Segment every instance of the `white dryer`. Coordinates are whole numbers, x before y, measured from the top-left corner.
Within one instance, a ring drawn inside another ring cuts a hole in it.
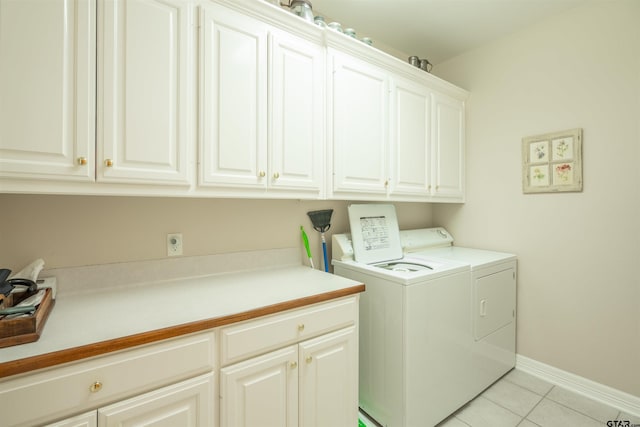
[[[404,230],[400,232],[402,244],[406,252],[416,256],[421,256],[470,264],[471,271],[472,323],[474,342],[472,348],[472,384],[477,395],[515,366],[516,326],[516,290],[517,258],[514,254],[454,246],[452,237],[443,227],[417,230]],[[416,248],[415,242],[426,240],[439,243],[427,248]]]
[[[438,260],[419,254],[403,254],[394,210],[385,205],[351,205],[349,212],[353,241],[350,234],[333,235],[333,264],[335,274],[363,282],[367,287],[360,300],[359,347],[359,403],[361,409],[380,424],[386,426],[434,426],[474,397],[472,352],[473,338],[471,328],[470,268],[468,264],[446,260]]]

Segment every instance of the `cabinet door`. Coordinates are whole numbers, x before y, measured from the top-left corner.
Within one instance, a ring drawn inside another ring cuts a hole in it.
[[[95,0],[52,0],[44,1],[0,0],[0,177],[77,180],[90,181],[94,179],[95,124]]]
[[[121,427],[135,425],[142,425],[152,427],[178,426],[185,427],[206,427],[214,425],[214,383],[213,374],[208,374],[154,391],[98,409],[98,424],[102,427]]]
[[[392,163],[392,179],[390,191],[392,195],[402,195],[426,197],[430,192],[430,140],[431,124],[430,120],[431,98],[431,93],[424,85],[398,78],[393,78],[391,95],[392,99],[391,106],[392,110],[390,127],[391,131]]]
[[[433,186],[432,193],[434,196],[464,200],[464,102],[455,99],[438,93],[433,93],[433,154],[434,158],[432,176]]]
[[[345,329],[316,338],[300,344],[300,362],[301,366],[300,379],[300,425],[307,427],[321,427],[325,426],[344,427],[350,427],[358,424],[358,341],[355,327],[350,327]]]
[[[282,31],[273,30],[270,36],[270,105],[269,178],[269,187],[276,189],[292,189],[309,190],[318,196],[320,192],[323,174],[323,142],[324,138],[323,93],[324,71],[323,50],[321,45],[300,39]]]
[[[388,90],[387,73],[373,65],[349,56],[330,50],[329,57],[332,62],[329,90],[330,141],[333,151],[333,185],[332,189],[334,193],[363,193],[384,198],[387,192],[388,182]]]
[[[266,427],[290,427],[298,425],[298,355],[297,346],[292,346],[221,369],[220,386],[220,399],[221,425],[227,427],[253,427],[257,426]]]
[[[95,410],[76,416],[62,420],[52,424],[48,424],[44,427],[97,427],[97,412]]]
[[[194,140],[191,124],[193,96],[190,86],[195,81],[191,64],[193,31],[192,4],[185,0],[112,0],[99,2],[98,41],[98,113],[97,118],[98,180],[113,182],[142,182],[180,184],[189,184],[188,165],[189,148]]]
[[[209,3],[202,6],[201,39],[201,65],[202,98],[201,102],[200,185],[207,185],[266,188],[267,182],[266,148],[267,136],[267,28],[266,24],[216,4]]]

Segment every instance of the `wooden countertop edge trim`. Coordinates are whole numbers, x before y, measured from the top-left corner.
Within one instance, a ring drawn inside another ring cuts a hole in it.
[[[207,319],[109,340],[12,361],[0,363],[0,378],[27,373],[32,371],[101,355],[180,336],[203,331],[230,324],[288,310],[364,292],[365,288],[364,283],[351,287],[296,299],[230,315]]]

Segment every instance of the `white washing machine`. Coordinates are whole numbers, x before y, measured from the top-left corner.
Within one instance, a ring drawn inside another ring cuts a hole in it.
[[[421,254],[405,255],[402,250],[393,205],[350,205],[349,213],[352,234],[333,235],[333,264],[335,274],[363,282],[367,288],[360,298],[359,348],[359,407],[382,426],[434,426],[474,397],[472,347],[474,340],[470,326],[472,321],[470,268],[468,264],[447,260],[437,260]],[[430,246],[430,242],[414,239],[410,250],[420,250]]]
[[[512,254],[454,246],[452,237],[443,227],[417,230],[404,230],[399,233],[405,251],[415,256],[424,256],[470,264],[471,269],[472,325],[474,342],[472,348],[472,381],[475,394],[478,394],[515,366],[516,326],[516,291],[517,257]],[[430,248],[417,248],[416,243],[427,240],[435,243]]]

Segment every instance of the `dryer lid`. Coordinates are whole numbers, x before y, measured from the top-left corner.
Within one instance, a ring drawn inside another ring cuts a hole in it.
[[[394,204],[353,204],[348,207],[350,229],[355,261],[368,264],[401,259],[403,254],[398,223]]]

